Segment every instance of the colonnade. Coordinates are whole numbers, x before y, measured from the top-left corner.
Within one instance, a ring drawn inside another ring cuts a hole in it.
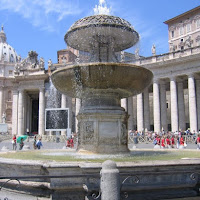
[[[187,119],[191,132],[195,131],[196,133],[200,128],[200,79],[197,79],[195,74],[189,74],[187,77],[185,74],[186,80],[181,77],[171,77],[166,79],[158,78],[154,78],[152,87],[153,89],[152,95],[153,105],[153,113],[151,116],[153,116],[153,124],[150,124],[150,104],[149,98],[150,94],[149,89],[145,89],[143,93],[137,95],[137,111],[137,122],[136,126],[138,131],[143,131],[150,130],[150,125],[153,125],[154,132],[159,132],[163,130],[168,131],[168,124],[171,124],[171,131],[173,132],[181,130],[186,130],[186,115],[185,104],[186,104],[184,92],[187,89],[188,101],[188,114],[189,118]],[[125,100],[121,100],[121,105],[127,110],[128,108],[129,118],[129,122],[133,121],[132,115],[129,115],[134,111],[129,100],[134,98],[128,98],[127,104],[124,104]],[[170,105],[170,123],[167,114],[167,106],[166,87],[167,83],[169,86],[169,90],[170,99],[169,97]],[[185,88],[183,82],[186,81],[188,86]],[[132,129],[133,125],[131,122],[128,127]]]
[[[32,100],[29,95],[28,95],[24,89],[18,89],[20,90],[14,89],[13,92],[13,98],[12,111],[13,109],[12,116],[12,134],[22,135],[26,132],[32,131],[31,130],[32,120]],[[38,125],[38,134],[40,135],[44,134],[45,122],[45,91],[44,87],[40,87],[42,88],[39,88],[39,106]]]

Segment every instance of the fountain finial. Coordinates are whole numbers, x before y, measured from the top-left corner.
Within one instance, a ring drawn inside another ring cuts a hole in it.
[[[106,15],[110,15],[110,8],[108,8],[105,0],[99,0],[99,5],[95,5],[95,8],[92,10],[94,10],[94,14],[96,15],[100,15],[105,14]]]

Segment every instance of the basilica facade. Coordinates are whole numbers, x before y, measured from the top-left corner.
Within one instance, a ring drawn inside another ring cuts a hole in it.
[[[132,63],[146,68],[152,71],[154,76],[152,85],[140,94],[136,96],[121,100],[121,105],[126,110],[129,115],[128,124],[128,129],[143,131],[153,131],[158,132],[163,131],[174,131],[185,130],[189,128],[193,132],[197,132],[200,128],[200,6],[164,22],[168,25],[169,43],[169,52],[161,55],[156,55],[156,46],[153,45],[151,57],[140,57],[138,50],[133,54],[121,52],[121,62]],[[49,70],[45,69],[44,61],[42,57],[38,58],[37,52],[33,51],[28,52],[27,58],[21,58],[16,52],[14,48],[7,43],[6,34],[2,26],[0,34],[0,117],[0,123],[6,123],[8,126],[8,133],[13,134],[22,135],[28,132],[34,132],[40,135],[49,134],[54,134],[53,132],[45,131],[45,108],[69,108],[69,127],[73,132],[77,132],[77,124],[76,117],[81,107],[81,100],[71,98],[59,93],[52,85],[50,77],[51,70],[55,69],[74,62],[79,62],[79,60],[87,60],[89,55],[85,52],[80,52],[70,48],[58,51],[57,54],[59,63],[53,64],[49,61],[48,66]],[[67,131],[62,131],[61,134],[65,135]]]

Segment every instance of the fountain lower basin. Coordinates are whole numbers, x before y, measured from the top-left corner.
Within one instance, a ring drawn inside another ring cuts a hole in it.
[[[77,116],[79,131],[79,138],[78,149],[79,151],[84,150],[100,153],[114,153],[128,152],[127,141],[127,127],[128,115],[121,106],[120,99],[132,96],[142,92],[147,87],[150,85],[153,76],[152,72],[144,68],[130,64],[120,63],[101,63],[97,63],[81,64],[68,66],[54,71],[51,76],[54,86],[61,92],[72,97],[81,98],[82,102],[82,106]]]

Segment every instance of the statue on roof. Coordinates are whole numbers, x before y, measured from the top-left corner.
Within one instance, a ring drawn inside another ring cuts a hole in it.
[[[156,48],[154,44],[153,45],[151,49],[153,57],[154,56],[156,55]]]
[[[45,65],[44,58],[42,57],[40,57],[39,63],[39,67],[40,69],[44,69],[44,63]]]
[[[135,58],[138,59],[140,58],[139,53],[139,48],[136,48],[135,53]]]

